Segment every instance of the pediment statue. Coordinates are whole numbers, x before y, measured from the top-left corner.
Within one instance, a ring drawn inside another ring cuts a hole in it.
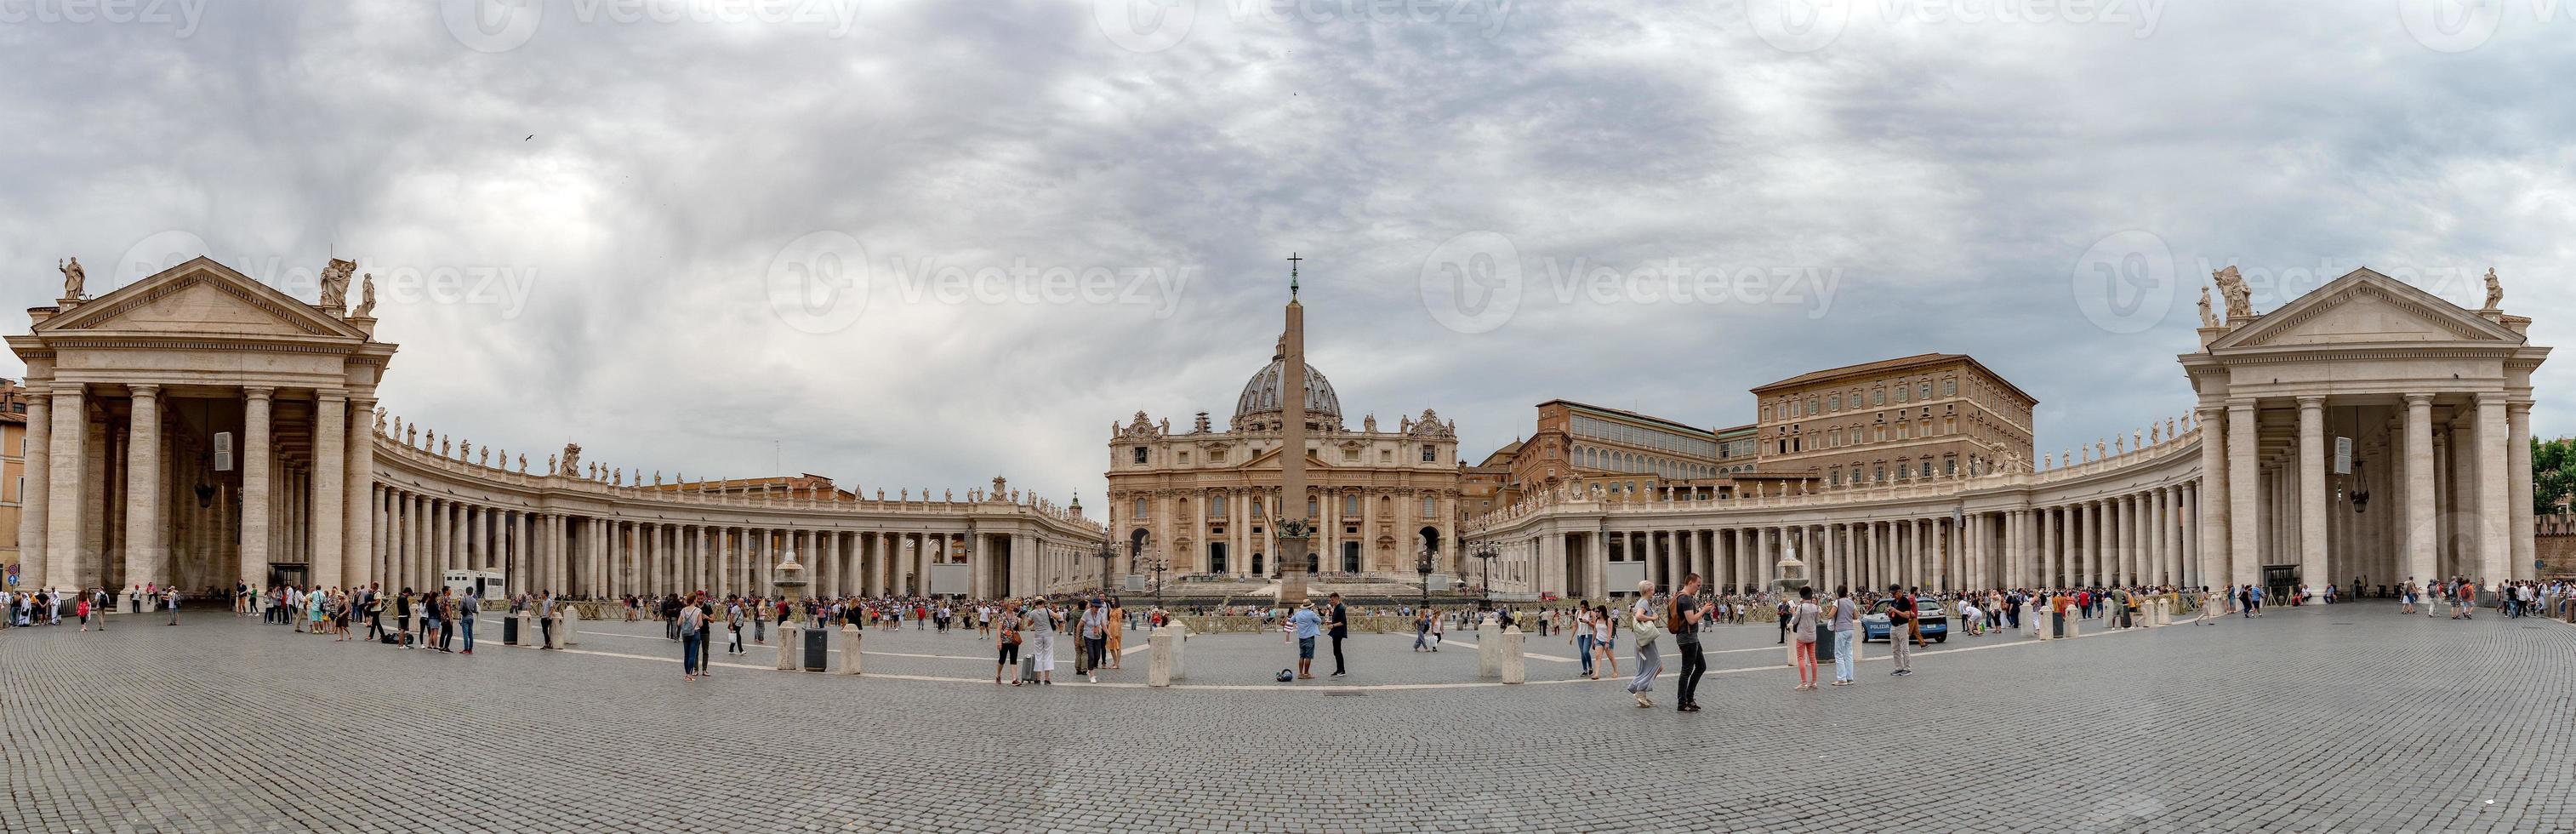
[[[64,299],[78,299],[82,297],[85,283],[85,272],[75,256],[66,261],[58,260],[58,269],[64,276]]]
[[[2500,304],[2503,297],[2503,291],[2495,269],[2491,267],[2484,275],[2484,281],[2486,296],[2482,311],[2495,311],[2500,309]]]
[[[2251,317],[2250,290],[2235,265],[2231,265],[2213,272],[2213,279],[2225,303],[2227,324],[2236,324]]]

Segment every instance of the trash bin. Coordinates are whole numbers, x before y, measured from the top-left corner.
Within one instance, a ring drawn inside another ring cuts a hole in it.
[[[805,671],[816,672],[824,672],[828,670],[830,632],[824,627],[811,627],[802,630],[804,644],[803,659],[803,667]]]
[[[513,615],[502,618],[504,645],[520,645],[520,638],[519,618]]]
[[[1821,663],[1832,662],[1836,659],[1835,653],[1833,632],[1830,625],[1817,625],[1816,630],[1815,653],[1816,660]]]

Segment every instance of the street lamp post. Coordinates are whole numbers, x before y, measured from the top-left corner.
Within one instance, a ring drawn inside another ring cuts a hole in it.
[[[1149,561],[1145,566],[1151,570],[1155,578],[1156,609],[1164,609],[1164,587],[1163,574],[1168,566],[1167,560],[1158,557]]]
[[[1483,563],[1484,578],[1480,590],[1480,611],[1491,610],[1490,589],[1491,561],[1500,555],[1490,542],[1480,542],[1473,545],[1472,556]]]
[[[1417,561],[1417,571],[1421,578],[1421,608],[1428,609],[1428,579],[1433,571],[1433,559],[1427,549]]]
[[[1100,591],[1105,596],[1111,592],[1110,581],[1110,569],[1114,553],[1113,545],[1110,539],[1104,536],[1097,554],[1102,563],[1102,572],[1100,576]]]

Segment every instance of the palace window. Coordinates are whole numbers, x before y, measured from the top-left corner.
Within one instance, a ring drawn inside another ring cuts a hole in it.
[[[1930,399],[1932,395],[1932,386],[1930,382],[1926,381],[1918,384],[1919,399]]]
[[[1143,498],[1137,498],[1134,502],[1134,509],[1133,518],[1137,520],[1143,520],[1148,518],[1147,500]]]
[[[1874,467],[1874,480],[1880,482],[1885,482],[1887,479],[1887,472],[1884,464],[1879,464]]]
[[[1957,472],[1957,461],[1955,456],[1945,456],[1942,462],[1942,471],[1944,475],[1955,475]]]
[[[1902,403],[1908,401],[1908,388],[1901,385],[1896,388],[1895,397],[1896,402]]]
[[[1320,518],[1320,515],[1317,498],[1310,496],[1307,502],[1306,515],[1309,520]]]
[[[1190,463],[1190,453],[1186,451],[1178,452],[1178,463],[1182,465],[1186,465]]]
[[[1770,422],[1772,419],[1772,408],[1768,405],[1764,405],[1761,409],[1760,420],[1764,422]]]
[[[1956,396],[1957,392],[1957,383],[1955,378],[1945,378],[1942,383],[1942,395],[1946,397],[1951,396]]]
[[[1207,516],[1212,519],[1223,519],[1227,514],[1227,496],[1223,494],[1216,494],[1208,497],[1207,506]]]
[[[1426,497],[1422,499],[1422,517],[1427,519],[1436,516],[1437,510],[1436,497]]]
[[[1388,464],[1392,463],[1392,450],[1381,450],[1381,463]]]
[[[1346,516],[1357,516],[1362,512],[1360,495],[1351,493],[1344,496],[1342,513]]]
[[[1871,405],[1884,405],[1886,400],[1886,392],[1884,388],[1873,389],[1871,401]]]
[[[1827,411],[1839,411],[1842,406],[1842,398],[1840,394],[1835,394],[1827,397]]]
[[[1436,447],[1430,444],[1424,444],[1421,449],[1421,461],[1427,463],[1432,463],[1437,462],[1437,451]]]
[[[1343,460],[1347,462],[1356,462],[1359,458],[1359,453],[1357,449],[1345,449],[1343,452]]]
[[[1264,502],[1262,498],[1258,497],[1254,497],[1251,501],[1250,508],[1252,517],[1261,518],[1266,517],[1264,511]]]
[[[1132,448],[1132,455],[1133,463],[1140,465],[1148,463],[1148,448],[1143,446],[1138,446]]]

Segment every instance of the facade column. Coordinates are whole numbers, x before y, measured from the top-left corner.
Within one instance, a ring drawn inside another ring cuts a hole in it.
[[[349,550],[346,534],[348,487],[346,483],[348,404],[345,390],[325,390],[318,393],[313,420],[313,457],[311,473],[300,496],[306,509],[307,559],[312,567],[313,582],[325,588],[344,588],[350,572],[345,560]]]
[[[50,546],[54,494],[51,484],[52,466],[53,393],[44,386],[30,386],[23,448],[25,476],[21,487],[22,515],[19,536],[22,588],[51,588],[53,574]]]
[[[2326,457],[2323,423],[2324,396],[2298,397],[2298,473],[2295,481],[2298,492],[2298,550],[2302,586],[2316,586],[2333,582],[2327,571]]]
[[[2506,401],[2507,444],[2505,469],[2510,475],[2507,491],[2507,501],[2511,509],[2511,518],[2508,524],[2510,577],[2517,580],[2533,580],[2537,575],[2534,508],[2529,496],[2533,496],[2529,400],[2517,398]]]
[[[126,467],[126,510],[124,530],[125,584],[144,583],[162,587],[172,584],[168,553],[162,534],[161,519],[163,493],[162,486],[159,393],[158,385],[129,385],[131,401]]]
[[[2513,552],[2506,527],[2516,515],[2510,505],[2508,491],[2513,480],[2507,469],[2509,428],[2506,395],[2498,391],[2476,394],[2474,415],[2475,443],[2472,458],[2475,462],[2478,581],[2483,588],[2493,590],[2495,584],[2515,576],[2515,567],[2509,563]],[[2529,504],[2528,492],[2518,503]],[[2518,535],[2529,536],[2527,528]]]
[[[242,477],[239,540],[241,581],[256,589],[267,588],[271,539],[270,498],[272,494],[270,425],[273,389],[265,387],[244,387],[244,430],[239,455]],[[65,546],[67,542],[57,537],[54,546]],[[62,404],[58,393],[56,407],[61,410]],[[62,423],[57,420],[58,440]]]
[[[2263,497],[2260,487],[2256,441],[2259,428],[2255,401],[2249,398],[2229,400],[2225,429],[2227,453],[2227,465],[2223,477],[2212,483],[2213,498],[2225,501],[2228,508],[2224,521],[2229,534],[2226,563],[2230,570],[2228,582],[2234,585],[2255,585],[2261,580],[2261,541],[2259,523]]]

